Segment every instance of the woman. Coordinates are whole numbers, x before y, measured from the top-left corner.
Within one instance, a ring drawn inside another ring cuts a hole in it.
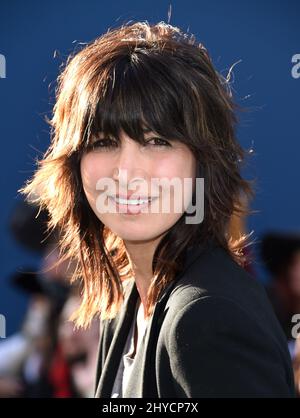
[[[231,215],[243,212],[240,196],[252,196],[252,187],[240,176],[240,166],[244,153],[235,137],[235,108],[226,79],[216,72],[205,48],[179,29],[163,22],[153,25],[139,21],[109,31],[70,58],[59,79],[56,102],[52,121],[52,142],[33,177],[21,191],[33,201],[48,209],[51,219],[48,227],[60,226],[62,233],[61,244],[63,259],[70,257],[79,261],[73,277],[83,281],[82,304],[72,317],[78,326],[87,326],[95,315],[101,314],[100,338],[95,393],[95,397],[189,397],[212,396],[292,396],[294,392],[291,363],[284,338],[262,288],[242,267],[244,238],[234,243],[228,232]]]

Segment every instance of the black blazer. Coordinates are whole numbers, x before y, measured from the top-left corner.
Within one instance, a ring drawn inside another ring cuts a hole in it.
[[[295,396],[294,382],[291,361],[285,337],[276,318],[263,286],[233,260],[221,247],[213,245],[205,250],[193,247],[187,252],[184,267],[174,281],[165,288],[156,305],[140,347],[137,353],[127,389],[124,396],[129,398],[200,397],[232,397],[245,396],[256,397],[261,396],[284,397]],[[95,390],[95,398],[109,398],[130,326],[132,322],[138,294],[134,279],[126,288],[124,304],[117,317],[112,320],[100,321],[100,338]]]

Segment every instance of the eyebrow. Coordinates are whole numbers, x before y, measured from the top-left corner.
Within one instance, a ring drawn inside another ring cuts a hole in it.
[[[144,134],[151,133],[155,134],[155,133],[152,129],[146,128],[142,128],[143,135]],[[103,131],[100,131],[97,136],[100,135],[100,136],[103,135]]]
[[[144,133],[155,132],[149,128],[142,128],[142,130]],[[98,132],[102,134],[104,132],[102,131]]]

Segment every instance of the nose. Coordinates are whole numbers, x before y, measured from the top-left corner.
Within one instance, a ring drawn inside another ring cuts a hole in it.
[[[113,173],[113,178],[119,185],[120,190],[126,191],[131,186],[135,186],[135,184],[141,181],[145,181],[145,174],[143,160],[139,149],[140,145],[133,140],[127,137],[121,139],[121,144],[117,159],[115,161],[115,165]]]

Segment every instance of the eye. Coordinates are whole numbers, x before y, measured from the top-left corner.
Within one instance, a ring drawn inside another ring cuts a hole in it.
[[[100,149],[106,150],[114,148],[118,146],[118,143],[114,140],[110,138],[102,138],[104,139],[99,139],[95,141],[88,145],[88,149],[91,150],[102,150]]]
[[[163,139],[158,137],[154,137],[147,141],[146,140],[146,144],[151,145],[149,146],[160,147],[171,147],[171,144],[167,141]],[[154,141],[155,143],[156,144],[152,144],[149,142]]]

